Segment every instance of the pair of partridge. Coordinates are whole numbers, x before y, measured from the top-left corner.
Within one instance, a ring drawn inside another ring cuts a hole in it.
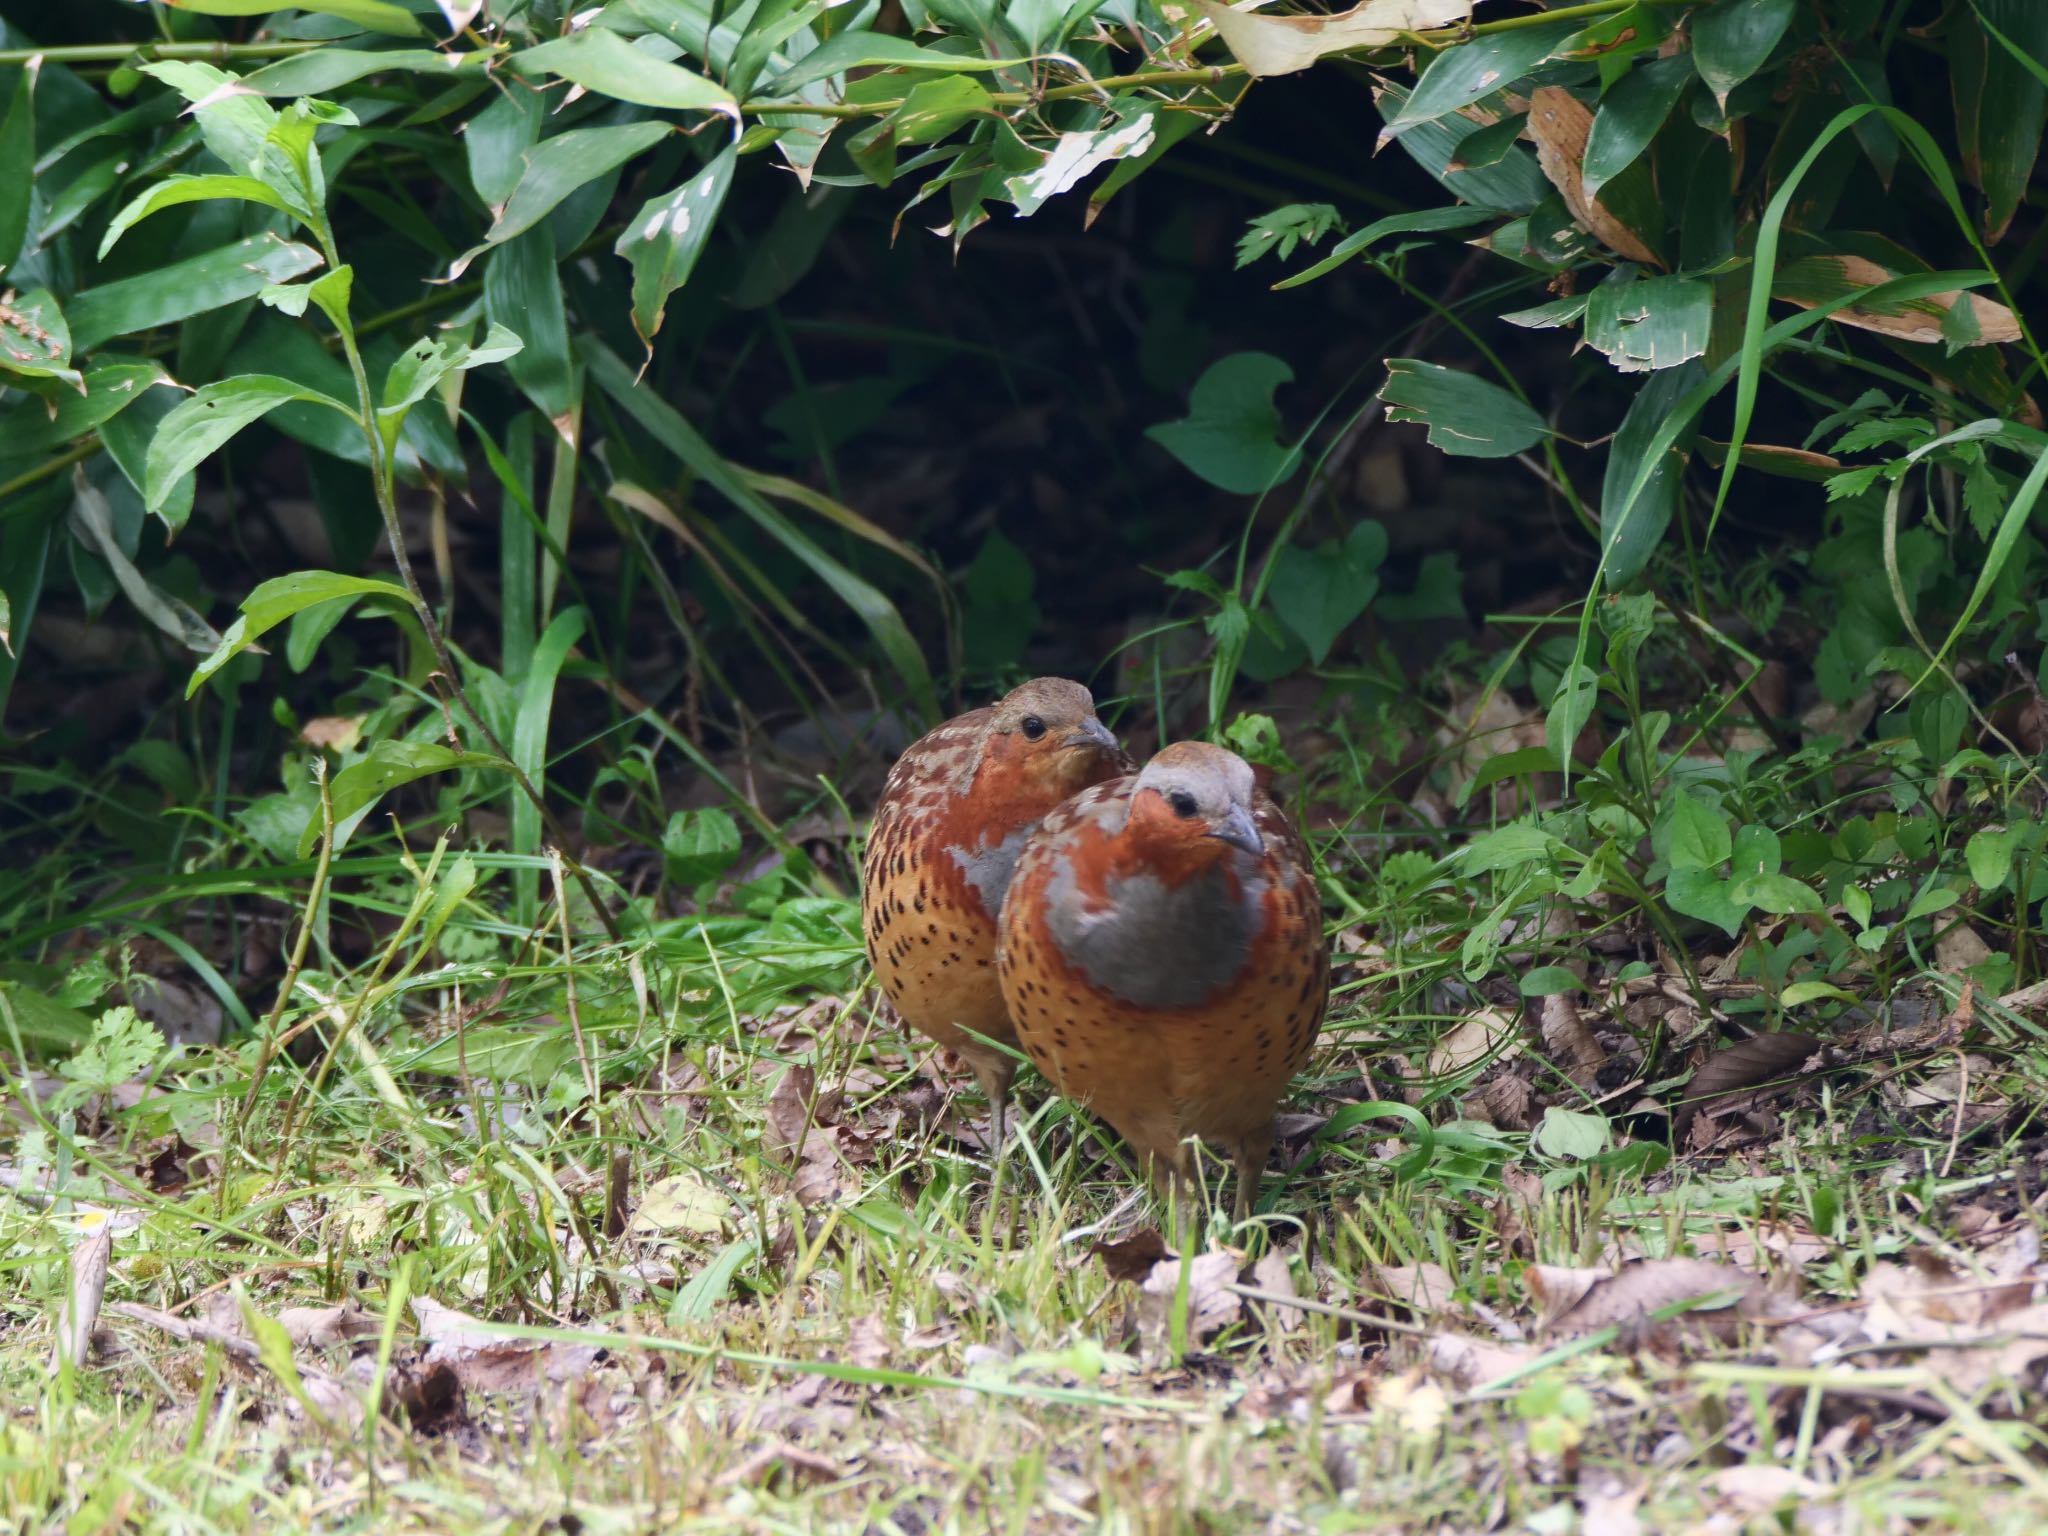
[[[1168,746],[1138,773],[1097,719],[1087,690],[1059,679],[1039,679],[926,735],[891,771],[869,835],[863,906],[868,951],[883,990],[909,1025],[965,1057],[990,1098],[997,1146],[1016,1060],[985,1041],[1023,1047],[1057,1090],[1101,1115],[1135,1148],[1157,1183],[1186,1185],[1194,1176],[1186,1138],[1214,1139],[1232,1151],[1238,1170],[1237,1212],[1246,1215],[1270,1144],[1274,1108],[1311,1050],[1328,996],[1328,960],[1314,884],[1302,839],[1238,756],[1197,742]]]

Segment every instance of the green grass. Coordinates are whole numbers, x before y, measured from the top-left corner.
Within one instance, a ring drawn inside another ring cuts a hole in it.
[[[1483,1060],[1431,1075],[1430,1048],[1471,1010],[1451,1001],[1458,952],[1426,937],[1492,908],[1485,880],[1381,864],[1369,875],[1333,844],[1328,887],[1389,949],[1345,970],[1323,1049],[1289,1108],[1335,1119],[1282,1145],[1299,1169],[1268,1173],[1255,1222],[1233,1232],[1218,1206],[1183,1215],[1194,1246],[1229,1245],[1307,1305],[1277,1306],[1195,1284],[1148,1298],[1093,1253],[1097,1241],[1152,1219],[1119,1148],[1068,1108],[1027,1089],[1024,1134],[994,1176],[976,1137],[984,1107],[871,1014],[849,901],[788,890],[750,915],[648,920],[616,946],[554,907],[531,935],[500,914],[491,873],[424,856],[372,880],[338,865],[336,907],[396,922],[377,951],[344,966],[319,932],[283,1022],[352,1020],[331,1054],[269,1059],[245,1033],[167,1065],[153,1094],[111,1109],[97,1095],[159,1053],[116,1013],[42,1102],[15,1076],[14,1172],[41,1194],[0,1203],[10,1326],[0,1344],[0,1389],[14,1405],[0,1450],[0,1517],[33,1529],[1217,1531],[1746,1528],[1831,1518],[1847,1529],[2031,1529],[2042,1493],[2036,1396],[1955,1388],[1950,1360],[1989,1346],[1795,1358],[1769,1319],[1707,1337],[1652,1322],[1545,1335],[1541,1270],[1749,1246],[1758,1271],[1823,1314],[1858,1300],[1874,1267],[1916,1252],[1966,1253],[1970,1223],[2033,1224],[2034,1158],[2024,1096],[2038,1049],[2022,1017],[1986,1050],[1970,1100],[2007,1108],[1965,1135],[1953,1095],[1902,1108],[1896,1094],[1955,1068],[1954,1049],[1867,1055],[1764,1103],[1725,1147],[1672,1163],[1556,1154],[1546,1140],[1462,1117]],[[567,1378],[531,1396],[470,1390],[458,1425],[316,1423],[299,1405],[305,1385],[124,1312],[137,1306],[234,1328],[238,1314],[356,1303],[368,1316],[355,1345],[295,1351],[296,1365],[399,1403],[424,1350],[416,1297],[498,1325],[481,1371],[530,1346]],[[117,1213],[100,1355],[76,1372],[50,1364],[75,1252],[96,1208]],[[1526,1038],[1538,1100],[1622,1117],[1653,1085],[1589,1100]],[[1386,1299],[1387,1267],[1439,1266],[1445,1296],[1414,1310]],[[89,1013],[118,995],[117,942],[67,983]],[[1444,1337],[1478,1341],[1462,1371]],[[1602,1525],[1630,1499],[1640,1525]]]

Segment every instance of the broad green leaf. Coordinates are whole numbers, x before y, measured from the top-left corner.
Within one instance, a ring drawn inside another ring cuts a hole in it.
[[[267,287],[257,296],[265,305],[296,318],[304,315],[309,301],[326,314],[339,331],[344,328],[353,288],[353,267],[345,264],[308,282]]]
[[[737,162],[737,146],[728,146],[696,175],[669,194],[649,200],[618,238],[614,251],[629,261],[632,271],[632,312],[634,325],[643,342],[650,342],[661,326],[668,297],[687,282],[711,233],[730,187]]]
[[[162,369],[154,363],[108,362],[83,373],[83,394],[63,390],[51,401],[33,398],[0,415],[0,442],[8,455],[34,453],[77,440],[117,416],[155,385],[169,383]]]
[[[1309,267],[1274,284],[1275,290],[1292,288],[1316,279],[1357,256],[1387,236],[1405,233],[1432,233],[1466,228],[1498,218],[1498,214],[1490,209],[1465,206],[1454,206],[1419,210],[1387,216],[1344,238],[1324,257]]]
[[[1873,904],[1871,896],[1863,887],[1851,884],[1844,887],[1841,894],[1841,904],[1845,912],[1857,925],[1859,929],[1869,927],[1873,914]]]
[[[426,337],[413,344],[391,365],[384,382],[383,401],[377,411],[377,423],[388,451],[394,452],[408,412],[449,374],[504,360],[517,354],[523,347],[522,339],[499,324],[491,324],[482,343],[473,347],[451,336],[438,341]]]
[[[1957,904],[1961,898],[1957,892],[1945,886],[1934,885],[1918,893],[1910,904],[1902,921],[1910,921],[1937,913]]]
[[[1388,420],[1398,422],[1414,421],[1426,425],[1429,442],[1449,455],[1493,458],[1511,457],[1537,444],[1550,430],[1531,407],[1499,386],[1472,374],[1415,359],[1387,359],[1388,377],[1379,394],[1388,407]]]
[[[716,807],[672,813],[661,842],[666,876],[677,885],[694,888],[723,874],[738,857],[742,846],[739,830],[731,815]]]
[[[1731,878],[1749,874],[1776,874],[1782,867],[1782,844],[1777,832],[1764,824],[1751,822],[1736,831],[1730,856]]]
[[[1639,64],[1602,97],[1589,134],[1582,165],[1583,187],[1587,197],[1597,196],[1601,186],[1634,162],[1657,134],[1693,73],[1691,62],[1683,53]]]
[[[513,380],[549,421],[557,421],[571,411],[578,397],[554,233],[550,227],[538,226],[494,248],[486,259],[483,282],[486,319],[493,325],[516,326],[525,345],[505,360]]]
[[[460,751],[436,742],[378,741],[362,760],[336,773],[331,788],[334,817],[338,826],[365,811],[390,790],[439,772],[462,767],[507,768],[505,761],[489,754]],[[308,825],[299,850],[301,858],[310,853],[320,833],[317,821]]]
[[[403,71],[442,75],[480,74],[497,55],[487,50],[445,53],[425,48],[372,50],[325,47],[275,61],[242,77],[241,86],[267,96],[296,97],[320,95],[378,72]]]
[[[1789,1008],[1796,1007],[1822,999],[1853,1003],[1858,1000],[1856,995],[1840,987],[1818,980],[1804,980],[1786,987],[1778,999],[1782,1007]]]
[[[975,80],[962,74],[919,82],[909,90],[901,106],[848,141],[851,156],[879,185],[888,185],[893,178],[898,146],[931,143],[943,138],[969,118],[994,112],[988,92]]]
[[[1232,354],[1213,363],[1192,387],[1187,418],[1150,427],[1145,433],[1201,479],[1232,494],[1258,495],[1287,481],[1299,466],[1300,450],[1277,440],[1283,426],[1272,396],[1277,387],[1293,378],[1292,368],[1275,356],[1257,351]]]
[[[183,60],[160,60],[139,66],[140,72],[164,83],[188,100],[206,145],[232,174],[259,176],[266,142],[277,121],[277,112],[259,96],[243,88],[237,76],[210,64]]]
[[[252,590],[239,607],[241,615],[223,635],[220,646],[200,664],[187,686],[188,699],[207,678],[268,631],[306,608],[337,599],[371,595],[393,598],[411,608],[411,599],[405,588],[392,582],[323,571],[303,571],[267,580]]]
[[[1632,373],[1666,370],[1704,354],[1711,330],[1713,289],[1707,281],[1673,275],[1658,275],[1625,282],[1609,281],[1596,286],[1589,296],[1584,322],[1585,343],[1606,355],[1619,372]]]
[[[173,176],[157,182],[135,197],[114,217],[101,241],[97,255],[103,259],[128,229],[159,210],[199,200],[238,200],[258,203],[283,211],[290,211],[282,198],[270,186],[252,177],[239,175]]]
[[[1362,520],[1343,541],[1330,540],[1311,551],[1289,543],[1275,555],[1267,587],[1268,600],[1278,618],[1304,642],[1314,665],[1322,665],[1339,635],[1367,609],[1377,592],[1388,545],[1386,530],[1376,521]]]
[[[296,9],[337,17],[373,31],[396,36],[418,36],[421,30],[416,18],[402,6],[390,0],[295,0]],[[273,0],[166,0],[172,7],[206,15],[230,17],[266,16],[280,9]]]
[[[1798,0],[1716,0],[1691,13],[1692,56],[1699,73],[1724,108],[1729,92],[1760,70],[1786,31],[1797,10]]]
[[[1734,883],[1706,868],[1673,869],[1666,881],[1665,902],[1673,911],[1715,925],[1732,937],[1740,933],[1749,905],[1734,898]]]
[[[1972,880],[1981,889],[1987,892],[1998,890],[2009,876],[2019,835],[2016,828],[1985,828],[1973,834],[1966,845],[1965,856]]]
[[[1574,746],[1591,719],[1598,688],[1598,676],[1590,667],[1576,663],[1562,673],[1546,716],[1546,745],[1563,766],[1570,763]]]
[[[355,413],[335,398],[274,375],[241,375],[205,386],[170,412],[159,426],[150,448],[146,475],[145,502],[152,511],[164,502],[176,480],[196,467],[246,426],[279,406],[296,400],[324,405],[355,421]]]
[[[1731,856],[1732,834],[1725,814],[1699,798],[1681,791],[1674,794],[1670,819],[1668,859],[1673,869],[1716,869]]]
[[[675,130],[662,121],[631,124],[570,130],[542,141],[525,154],[525,170],[487,234],[486,247],[477,248],[454,264],[450,275],[458,275],[483,248],[503,242],[533,227],[573,192],[653,146]]]
[[[533,786],[544,790],[548,735],[559,672],[588,624],[587,610],[573,606],[555,615],[535,646],[520,691],[510,745],[513,761]],[[532,856],[541,852],[541,819],[538,805],[514,785],[509,802],[510,841],[513,853]],[[539,868],[535,864],[515,870],[515,910],[520,924],[530,929],[539,917]]]
[[[1731,894],[1735,900],[1774,915],[1821,914],[1825,905],[1811,887],[1793,877],[1778,873],[1750,873],[1733,876]]]
[[[74,344],[82,352],[94,351],[108,339],[173,324],[241,300],[253,298],[270,285],[287,282],[323,264],[320,255],[310,248],[268,233],[240,240],[216,250],[135,277],[89,289],[75,296],[67,306]]]
[[[757,94],[765,98],[789,98],[805,87],[856,68],[876,67],[929,70],[951,74],[967,70],[988,72],[1022,67],[1033,62],[1027,58],[989,58],[958,54],[919,45],[899,37],[861,29],[851,29],[838,34],[759,87]]]
[[[1555,835],[1526,822],[1515,822],[1477,837],[1448,856],[1463,872],[1472,874],[1503,871],[1549,858],[1553,851],[1563,846]]]
[[[880,590],[831,556],[748,484],[735,469],[673,407],[639,386],[634,371],[596,340],[585,335],[578,344],[591,375],[617,404],[663,447],[754,522],[756,526],[814,573],[859,617],[902,682],[908,687],[913,702],[929,717],[937,716],[936,699],[923,654],[895,606]]]
[[[458,1028],[415,1054],[392,1063],[402,1071],[527,1084],[536,1089],[545,1087],[565,1062],[573,1058],[576,1043],[568,1031],[536,1029],[529,1024]]]
[[[34,177],[26,170],[35,164],[35,118],[33,98],[35,77],[28,69],[13,70],[15,81],[6,115],[0,119],[0,272],[13,266],[21,252],[27,236]]]
[[[1697,388],[1704,371],[1696,363],[1658,372],[1641,385],[1610,445],[1601,497],[1601,536],[1606,555],[1606,582],[1614,588],[1627,584],[1643,571],[1662,540],[1680,501],[1690,432],[1663,448],[1662,457],[1625,515],[1621,512],[1626,491],[1640,479],[1644,456],[1677,403]]]
[[[1508,214],[1529,214],[1553,192],[1531,151],[1514,145],[1497,164],[1454,171],[1449,166],[1468,131],[1460,117],[1412,125],[1401,132],[1396,142],[1420,166],[1462,202]],[[1391,119],[1410,98],[1407,90],[1388,82],[1375,88],[1375,102],[1384,117]]]
[[[17,296],[0,293],[0,370],[24,377],[53,379],[82,394],[85,388],[81,374],[70,365],[75,333],[53,295],[42,288]]]
[[[1573,991],[1582,985],[1579,977],[1569,968],[1559,965],[1539,967],[1524,974],[1517,982],[1517,989],[1522,997],[1545,997]]]
[[[1539,64],[1552,57],[1579,29],[1570,21],[1491,34],[1442,50],[1430,60],[1405,104],[1388,123],[1389,131],[1397,135],[1418,124],[1432,121],[1517,82]]]
[[[1987,242],[1997,243],[2005,233],[2027,189],[2040,153],[2044,120],[2048,120],[2048,79],[2042,64],[2048,60],[2048,7],[2031,0],[1971,0],[1970,15],[1959,18],[1948,27],[1952,94],[1956,104],[1958,134],[1965,171],[1986,194],[1981,224]]]
[[[173,641],[203,655],[217,647],[222,636],[183,600],[151,583],[134,564],[115,533],[112,510],[105,494],[90,481],[82,466],[74,470],[74,498],[69,524],[73,533],[105,563],[134,609]]]
[[[514,53],[507,62],[519,74],[553,73],[593,93],[644,106],[673,110],[719,110],[737,117],[737,105],[731,93],[706,78],[630,43],[614,31],[593,26]]]
[[[1599,1155],[1609,1144],[1612,1129],[1604,1116],[1551,1106],[1533,1134],[1538,1149],[1550,1157],[1582,1161]]]

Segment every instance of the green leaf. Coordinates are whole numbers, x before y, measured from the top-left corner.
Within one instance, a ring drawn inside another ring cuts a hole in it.
[[[1609,1122],[1601,1115],[1568,1110],[1553,1105],[1546,1112],[1534,1135],[1535,1146],[1547,1156],[1563,1160],[1586,1160],[1597,1156],[1607,1148],[1611,1134]]]
[[[1820,980],[1805,980],[1787,986],[1781,994],[1779,1000],[1781,1006],[1787,1008],[1797,1007],[1823,998],[1837,1001],[1853,1003],[1857,1001],[1856,995],[1847,990]]]
[[[1493,458],[1510,457],[1535,445],[1550,431],[1531,407],[1499,386],[1468,373],[1414,359],[1388,358],[1388,378],[1380,391],[1390,421],[1424,423],[1430,443],[1449,455]]]
[[[704,249],[728,193],[737,163],[737,146],[728,146],[686,183],[666,195],[647,201],[613,246],[616,254],[627,259],[632,269],[632,313],[635,330],[644,342],[651,342],[663,322],[667,298],[686,283]]]
[[[417,21],[406,9],[390,0],[294,0],[297,9],[336,17],[373,31],[396,36],[418,36],[421,30]],[[265,16],[279,10],[274,0],[169,0],[177,8],[205,15],[235,17]]]
[[[430,49],[356,49],[328,47],[277,60],[242,77],[242,87],[270,97],[300,97],[321,95],[377,72],[402,71],[451,76],[481,76],[498,54],[489,49],[444,53]]]
[[[1717,869],[1732,853],[1732,837],[1727,818],[1721,811],[1695,796],[1675,791],[1671,807],[1668,858],[1673,869]]]
[[[157,385],[169,382],[161,367],[152,363],[105,363],[83,374],[83,393],[62,392],[51,401],[34,398],[0,415],[0,440],[8,456],[35,453],[75,441],[113,419]]]
[[[544,790],[547,740],[558,676],[571,650],[587,626],[588,614],[582,607],[571,607],[555,615],[536,645],[523,680],[510,745],[513,761],[531,784]],[[513,853],[531,857],[541,852],[541,820],[539,806],[515,786],[510,798],[510,839]],[[515,870],[515,908],[520,925],[531,930],[539,916],[539,867],[531,866]]]
[[[1987,892],[1998,890],[2009,876],[2019,836],[2017,828],[1986,828],[1973,834],[1966,845],[1965,856],[1972,880],[1981,889]]]
[[[1796,14],[1797,0],[1717,0],[1691,14],[1693,58],[1699,73],[1724,109],[1730,91],[1761,69]]]
[[[483,342],[474,346],[451,336],[438,341],[425,337],[411,346],[389,367],[383,389],[383,402],[377,410],[377,423],[388,452],[395,452],[398,438],[408,412],[449,374],[505,360],[517,354],[525,344],[502,325],[491,323]]]
[[[1732,938],[1740,933],[1749,904],[1735,900],[1734,882],[1724,879],[1706,868],[1673,869],[1666,881],[1665,900],[1674,912],[1716,925]]]
[[[529,230],[575,191],[660,142],[675,130],[660,121],[581,129],[573,129],[544,140],[526,153],[522,175],[488,232],[485,247],[478,247],[453,265],[450,276],[457,276],[481,250]]]
[[[1568,764],[1575,744],[1591,718],[1598,689],[1598,677],[1589,666],[1575,663],[1563,673],[1554,694],[1546,719],[1546,744],[1561,764]]]
[[[1292,368],[1278,358],[1263,352],[1243,352],[1224,357],[1210,366],[1192,388],[1187,418],[1147,428],[1146,436],[1170,452],[1182,465],[1207,482],[1234,495],[1258,495],[1285,482],[1299,466],[1299,449],[1276,441],[1283,427],[1272,398],[1275,388],[1293,378]]]
[[[1633,504],[1622,514],[1627,488],[1640,482],[1644,456],[1667,423],[1677,402],[1697,388],[1705,370],[1692,363],[1659,372],[1640,386],[1610,446],[1601,495],[1601,536],[1606,555],[1606,580],[1615,588],[1630,582],[1644,570],[1662,539],[1679,504],[1691,437],[1690,427],[1677,441],[1667,444]]]
[[[1523,975],[1517,983],[1519,994],[1524,997],[1541,997],[1561,994],[1578,989],[1582,984],[1579,977],[1569,968],[1559,965],[1537,967]]]
[[[1619,372],[1632,373],[1669,369],[1704,354],[1711,331],[1713,288],[1707,281],[1673,275],[1658,275],[1625,282],[1608,281],[1592,289],[1584,316],[1585,343],[1606,355]]]
[[[1396,136],[1416,124],[1430,122],[1517,82],[1537,65],[1554,56],[1579,29],[1569,21],[1490,34],[1440,51],[1429,61],[1409,98],[1387,125]]]
[[[1684,53],[1651,60],[1635,67],[1602,96],[1589,134],[1582,165],[1584,194],[1590,198],[1596,196],[1601,186],[1635,162],[1655,137],[1692,76],[1693,66]]]
[[[146,472],[145,505],[153,511],[164,504],[178,478],[195,468],[243,428],[282,404],[294,401],[318,402],[355,421],[355,413],[335,398],[273,375],[254,374],[235,377],[203,387],[164,417],[151,444]]]
[[[1563,845],[1553,834],[1526,822],[1516,821],[1472,840],[1449,856],[1461,871],[1471,874],[1503,871],[1548,858]]]
[[[1867,890],[1860,886],[1851,884],[1844,887],[1841,893],[1841,904],[1846,914],[1862,929],[1869,927],[1873,913],[1873,901]]]
[[[6,115],[0,119],[0,168],[7,168],[6,174],[0,176],[0,272],[12,267],[22,251],[27,236],[34,178],[27,169],[35,164],[35,117],[33,99],[35,76],[27,68],[15,71],[17,78]]]
[[[1957,904],[1961,898],[1957,892],[1945,886],[1935,885],[1923,890],[1915,896],[1901,921],[1909,922],[1919,918],[1935,914]]]
[[[1366,610],[1379,589],[1379,571],[1388,550],[1387,531],[1376,521],[1361,520],[1342,541],[1330,540],[1311,550],[1290,544],[1275,554],[1266,592],[1276,616],[1306,644],[1312,663],[1319,666],[1325,661],[1337,637]]]
[[[223,635],[219,647],[198,666],[185,692],[189,699],[206,679],[274,627],[307,608],[339,598],[373,595],[394,598],[411,610],[412,600],[404,587],[379,579],[348,576],[328,571],[303,571],[267,580],[254,588],[240,606],[241,615]]]
[[[330,787],[336,826],[357,817],[389,791],[428,776],[460,767],[484,767],[504,770],[509,765],[493,755],[460,751],[436,742],[386,740],[375,743],[363,759],[336,774]],[[308,856],[317,841],[320,829],[317,819],[309,823],[300,843],[299,857]]]
[[[627,42],[618,32],[596,26],[589,27],[517,52],[507,62],[515,72],[529,76],[542,72],[553,73],[591,92],[638,105],[669,110],[721,110],[737,118],[736,102],[729,91],[696,73]]]
[[[53,295],[43,288],[12,298],[0,292],[0,370],[25,377],[54,379],[83,394],[85,387],[81,374],[70,366],[75,334]]]
[[[322,265],[322,257],[310,248],[268,232],[240,240],[210,252],[130,278],[96,287],[74,296],[67,306],[74,344],[82,352],[92,352],[108,339],[170,325],[256,295],[268,286],[288,282]]]
[[[1342,240],[1324,257],[1309,267],[1274,284],[1276,290],[1293,288],[1314,280],[1356,257],[1387,236],[1396,234],[1441,232],[1465,228],[1497,218],[1498,214],[1490,209],[1465,206],[1454,206],[1419,210],[1383,217]]]
[[[306,283],[269,286],[257,295],[264,304],[296,318],[303,316],[309,302],[318,307],[341,332],[347,329],[347,313],[353,289],[354,272],[352,266],[345,264]]]
[[[114,530],[112,509],[105,494],[79,469],[74,471],[75,495],[69,523],[73,533],[107,565],[131,605],[160,631],[187,648],[205,655],[219,644],[221,635],[184,601],[152,584],[135,566]]]
[[[666,877],[680,886],[694,888],[723,874],[736,861],[742,846],[739,829],[730,814],[716,807],[690,811],[678,811],[670,817],[661,841]]]
[[[788,98],[809,85],[856,68],[880,67],[957,73],[964,70],[995,71],[1023,67],[1033,62],[1027,58],[990,58],[952,53],[915,44],[903,38],[863,29],[847,29],[806,55],[776,77],[760,86],[757,94],[765,98]]]
[[[1508,214],[1529,214],[1553,192],[1532,153],[1516,145],[1495,165],[1458,171],[1448,169],[1459,145],[1469,132],[1460,118],[1411,125],[1397,137],[1404,152],[1451,193],[1468,204]],[[1397,113],[1410,97],[1402,87],[1388,82],[1375,90],[1375,100],[1384,116]]]
[[[704,482],[717,491],[828,586],[859,617],[902,682],[908,687],[912,701],[929,717],[937,716],[936,697],[922,652],[893,603],[880,590],[831,556],[752,487],[674,408],[640,386],[633,370],[600,343],[586,334],[579,342],[579,350],[593,378],[638,424]]]
[[[1792,877],[1777,873],[1749,873],[1737,875],[1731,882],[1733,899],[1774,915],[1819,914],[1826,910],[1820,898],[1811,887]]]
[[[162,60],[138,65],[139,72],[163,82],[188,100],[206,145],[233,175],[258,176],[268,135],[277,124],[277,113],[267,102],[242,88],[237,76],[210,64],[180,60]]]
[[[1971,0],[1973,16],[1949,27],[1950,69],[1965,171],[1986,194],[1981,224],[1987,242],[1996,243],[2004,235],[2025,193],[2039,156],[2044,120],[2048,120],[2048,76],[2041,61],[2048,56],[2048,9],[2030,0]]]
[[[991,96],[977,80],[958,74],[920,82],[911,88],[899,107],[849,140],[848,149],[855,161],[881,186],[893,181],[898,146],[934,143],[971,118],[993,113]]]
[[[268,185],[252,177],[237,175],[170,176],[137,195],[114,217],[101,241],[97,254],[102,261],[124,233],[147,216],[169,207],[202,200],[238,200],[257,203],[283,211],[289,211],[283,199]]]

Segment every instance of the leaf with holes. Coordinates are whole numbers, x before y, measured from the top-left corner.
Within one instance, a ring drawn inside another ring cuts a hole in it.
[[[1450,455],[1495,458],[1510,457],[1535,445],[1550,431],[1540,416],[1528,405],[1499,386],[1468,373],[1414,359],[1388,358],[1388,377],[1380,391],[1390,421],[1424,423],[1430,443]]]
[[[1277,441],[1283,425],[1272,398],[1276,387],[1293,379],[1292,369],[1277,357],[1261,352],[1243,352],[1222,358],[1205,371],[1191,391],[1187,418],[1150,427],[1145,435],[1167,450],[1187,469],[1212,485],[1233,494],[1257,495],[1288,480],[1299,464],[1299,449]]]

